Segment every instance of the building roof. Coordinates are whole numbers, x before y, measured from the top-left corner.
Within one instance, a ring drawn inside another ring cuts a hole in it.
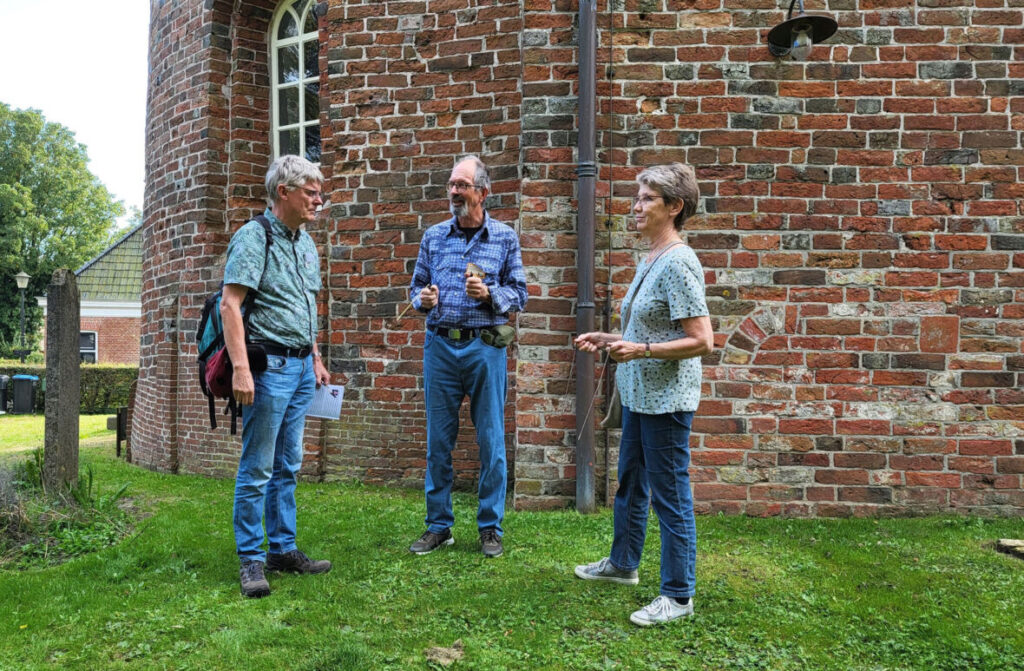
[[[142,234],[140,225],[129,231],[96,257],[85,264],[75,272],[77,283],[82,300],[137,302],[141,300],[142,278]]]

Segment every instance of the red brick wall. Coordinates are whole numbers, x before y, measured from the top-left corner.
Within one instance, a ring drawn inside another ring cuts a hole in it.
[[[833,12],[841,30],[805,64],[771,58],[763,34],[784,17],[775,0],[638,0],[611,14],[599,4],[597,301],[625,293],[638,245],[628,212],[637,170],[658,161],[683,160],[697,167],[705,202],[686,232],[707,270],[708,296],[719,349],[705,360],[704,400],[695,426],[692,474],[699,510],[788,515],[889,514],[926,509],[1024,513],[1024,330],[1024,167],[1023,11],[1017,0],[978,3],[845,0],[809,6]],[[421,231],[446,215],[442,185],[457,153],[478,151],[493,167],[496,179],[491,211],[520,230],[531,295],[510,368],[509,447],[517,506],[567,506],[574,493],[571,333],[575,327],[576,5],[564,0],[359,2],[330,1],[321,22],[323,160],[331,204],[312,232],[326,260],[323,326],[331,369],[349,374],[344,421],[307,430],[310,475],[418,485],[422,475],[421,318],[409,317],[392,329],[385,319],[401,310]],[[273,4],[180,1],[153,4],[143,342],[136,457],[154,467],[226,474],[232,471],[236,443],[209,431],[194,379],[192,336],[203,295],[216,287],[228,236],[259,204],[269,151],[265,32]],[[456,455],[461,484],[473,481],[475,450],[467,430]],[[617,436],[598,433],[598,479],[602,497],[605,447],[614,465]]]
[[[139,361],[139,332],[141,319],[137,317],[106,317],[102,318],[94,317],[83,317],[81,321],[81,331],[95,331],[97,335],[98,356],[97,361],[101,363],[120,363],[137,365]]]

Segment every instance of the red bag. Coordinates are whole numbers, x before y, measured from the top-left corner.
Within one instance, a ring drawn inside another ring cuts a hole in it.
[[[232,384],[233,380],[233,367],[226,347],[222,347],[207,361],[205,371],[205,380],[207,388],[215,398],[232,398],[233,394]]]

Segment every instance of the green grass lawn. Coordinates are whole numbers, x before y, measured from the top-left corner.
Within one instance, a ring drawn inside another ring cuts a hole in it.
[[[0,416],[0,454],[32,450],[43,445],[45,416],[41,414],[35,415],[16,415],[6,414]],[[106,429],[106,423],[108,415],[80,415],[79,420],[79,434],[80,440],[92,442],[94,439],[111,437],[115,432]]]
[[[506,520],[506,552],[502,558],[486,561],[478,551],[472,495],[456,496],[455,545],[426,556],[412,556],[406,548],[422,531],[423,505],[419,492],[337,484],[302,484],[299,491],[301,546],[314,556],[333,559],[335,568],[325,576],[271,576],[272,596],[248,601],[239,595],[231,523],[232,482],[151,473],[115,461],[109,444],[83,450],[83,460],[93,464],[101,494],[129,481],[134,504],[151,513],[121,545],[50,568],[24,572],[0,571],[0,669],[367,669],[438,669],[424,651],[461,640],[464,654],[450,669],[1000,669],[1024,669],[1024,563],[990,549],[993,538],[1024,536],[1023,520],[959,518],[800,520],[700,517],[696,615],[661,628],[639,629],[628,623],[629,612],[649,602],[658,593],[658,535],[652,523],[637,587],[586,583],[572,576],[573,565],[605,556],[610,541],[611,511],[585,517],[572,512],[510,512]]]

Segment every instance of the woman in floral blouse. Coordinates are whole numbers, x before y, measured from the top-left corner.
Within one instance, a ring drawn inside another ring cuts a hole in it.
[[[679,238],[684,222],[696,211],[700,193],[692,167],[678,163],[650,167],[638,175],[639,191],[633,207],[637,230],[649,248],[621,305],[625,330],[622,335],[591,331],[578,337],[575,344],[586,353],[606,349],[617,364],[616,380],[622,406],[622,431],[618,467],[618,488],[614,504],[614,533],[610,556],[592,564],[577,566],[574,573],[580,578],[636,585],[644,542],[649,507],[652,503],[659,520],[661,535],[661,595],[629,617],[634,624],[647,627],[692,614],[695,577],[696,531],[688,470],[690,426],[701,396],[701,357],[713,349],[713,333],[706,303],[703,269],[693,250]]]

